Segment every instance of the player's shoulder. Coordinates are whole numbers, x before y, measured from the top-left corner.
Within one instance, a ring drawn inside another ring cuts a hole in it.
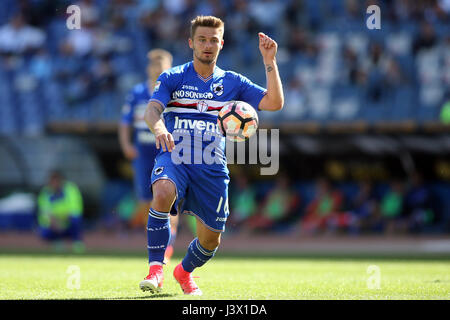
[[[168,78],[176,77],[181,76],[185,73],[189,71],[192,65],[192,62],[187,62],[187,63],[180,65],[175,66],[162,72],[161,76]]]
[[[223,77],[232,80],[237,81],[241,81],[247,78],[240,73],[237,72],[232,70],[222,70],[223,72]]]

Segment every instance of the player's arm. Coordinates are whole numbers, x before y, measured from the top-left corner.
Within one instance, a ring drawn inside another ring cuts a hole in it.
[[[284,97],[282,85],[276,61],[277,43],[272,39],[263,33],[258,33],[259,39],[259,47],[263,60],[265,68],[267,84],[267,94],[262,98],[258,107],[261,110],[276,111],[282,109],[284,104]]]
[[[163,110],[162,106],[158,102],[150,100],[148,104],[144,115],[144,119],[148,126],[150,130],[154,133],[156,140],[156,146],[158,150],[162,146],[163,151],[167,151],[171,152],[175,148],[175,144],[172,135],[168,132],[163,120],[161,117]]]
[[[135,147],[131,142],[132,129],[130,125],[122,123],[120,123],[119,126],[118,130],[119,142],[121,149],[123,153],[127,159],[132,160],[137,157],[137,151]]]

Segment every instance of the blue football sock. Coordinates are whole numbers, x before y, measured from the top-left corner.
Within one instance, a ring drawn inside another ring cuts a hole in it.
[[[208,250],[202,247],[199,242],[198,238],[195,238],[190,244],[188,248],[187,252],[182,262],[183,269],[188,272],[192,272],[195,268],[203,266],[205,263],[213,257],[217,249],[212,250]]]
[[[170,240],[170,232],[169,213],[165,213],[157,211],[150,207],[147,227],[148,255],[149,259],[149,263],[154,262],[158,262],[163,264],[165,251],[168,244]]]

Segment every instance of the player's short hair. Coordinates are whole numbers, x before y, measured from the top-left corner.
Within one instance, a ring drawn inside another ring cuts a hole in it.
[[[196,19],[191,20],[190,38],[193,39],[193,37],[198,26],[206,27],[217,28],[222,29],[222,35],[224,31],[224,23],[221,19],[214,16],[205,16],[201,15],[194,18]]]
[[[171,53],[166,50],[158,48],[157,49],[153,49],[151,50],[147,53],[147,57],[150,61],[154,60],[163,59],[167,59],[171,65],[173,61],[173,57]]]

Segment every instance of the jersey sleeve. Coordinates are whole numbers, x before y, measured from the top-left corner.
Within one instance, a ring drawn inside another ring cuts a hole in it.
[[[133,110],[135,102],[134,95],[133,91],[130,91],[126,96],[124,105],[122,107],[121,124],[130,125],[133,123]]]
[[[168,103],[171,99],[171,95],[173,91],[175,78],[174,75],[167,72],[163,72],[158,78],[155,85],[152,96],[150,101],[154,101],[160,104],[164,109]]]
[[[244,101],[248,103],[252,106],[257,110],[259,110],[259,103],[268,91],[266,89],[254,83],[244,76],[239,74],[238,75],[238,80],[240,83],[240,91],[238,96],[238,100]]]

